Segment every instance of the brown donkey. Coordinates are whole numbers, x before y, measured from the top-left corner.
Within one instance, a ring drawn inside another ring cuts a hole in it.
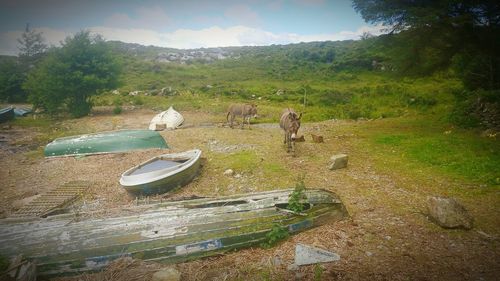
[[[252,117],[256,118],[257,116],[257,105],[251,104],[231,104],[228,109],[227,112],[226,119],[229,123],[229,115],[231,118],[230,123],[230,127],[233,128],[233,123],[236,116],[242,116],[243,120],[242,121],[241,128],[245,127],[244,126],[244,124],[246,119],[249,129],[250,127],[250,118]]]
[[[297,137],[297,132],[300,127],[300,120],[302,116],[301,112],[299,116],[293,109],[287,108],[283,113],[280,119],[280,127],[285,131],[285,137],[284,142],[287,146],[287,152],[295,152],[295,141]]]

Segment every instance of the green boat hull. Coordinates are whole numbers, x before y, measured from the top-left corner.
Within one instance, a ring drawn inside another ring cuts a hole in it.
[[[268,192],[222,197],[217,199],[209,198],[143,205],[128,210],[127,216],[98,219],[90,219],[96,215],[79,214],[78,218],[73,215],[63,215],[36,221],[15,222],[7,220],[0,221],[0,251],[7,257],[21,254],[37,264],[38,274],[44,276],[58,276],[100,270],[115,259],[125,256],[151,261],[160,261],[170,263],[180,262],[259,244],[268,240],[266,236],[277,223],[292,234],[332,221],[343,219],[347,214],[343,205],[333,193],[322,190],[306,190],[307,199],[303,202],[309,207],[300,215],[284,209],[292,190],[281,190]]]
[[[14,108],[10,106],[6,108],[0,109],[0,122],[4,122],[10,120],[11,120],[15,117]]]
[[[44,154],[47,157],[68,156],[87,155],[107,153],[125,152],[133,150],[157,148],[162,149],[168,148],[168,145],[158,132],[147,130],[121,130],[119,131],[114,131],[83,135],[59,138],[51,142],[45,147]]]

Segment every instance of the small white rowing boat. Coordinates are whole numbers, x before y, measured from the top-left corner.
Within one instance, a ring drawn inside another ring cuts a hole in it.
[[[129,192],[134,194],[141,195],[161,194],[182,186],[190,182],[196,175],[200,167],[201,150],[195,149],[188,151],[179,153],[165,154],[155,157],[130,169],[123,173],[120,180],[120,184]]]

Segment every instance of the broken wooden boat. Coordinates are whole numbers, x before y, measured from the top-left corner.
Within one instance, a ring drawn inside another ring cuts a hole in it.
[[[184,152],[178,153],[165,154],[157,156],[130,169],[124,172],[120,179],[120,184],[130,193],[137,195],[148,195],[164,193],[185,185],[191,181],[198,173],[200,165],[201,150],[195,149]]]
[[[14,107],[10,106],[5,108],[0,109],[0,122],[4,122],[13,119],[15,116],[14,111]]]
[[[267,235],[274,226],[278,225],[291,234],[346,217],[347,213],[339,198],[333,193],[325,190],[309,189],[304,192],[305,198],[300,202],[304,204],[304,211],[299,214],[286,209],[292,189],[281,190],[213,198],[205,198],[140,205],[120,210],[120,216],[104,217],[103,210],[93,213],[64,214],[37,220],[19,221],[12,219],[0,219],[0,254],[10,257],[21,254],[36,264],[39,276],[58,276],[100,270],[114,260],[124,256],[151,261],[174,263],[222,253],[231,250],[257,245],[268,240]]]
[[[154,148],[163,149],[168,148],[167,144],[161,135],[157,132],[146,130],[120,130],[113,131],[58,138],[51,142],[45,147],[44,154],[46,157],[67,156],[90,155],[97,154],[123,152],[141,149],[150,149]]]

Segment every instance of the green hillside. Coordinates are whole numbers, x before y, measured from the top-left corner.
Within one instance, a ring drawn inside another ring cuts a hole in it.
[[[311,122],[335,118],[345,119],[394,117],[403,115],[426,114],[444,117],[449,113],[454,102],[454,93],[463,90],[461,83],[446,72],[425,76],[406,76],[395,70],[389,55],[390,50],[383,47],[383,38],[371,38],[359,41],[318,42],[260,47],[221,48],[217,51],[225,54],[227,58],[208,61],[202,58],[196,58],[183,62],[168,62],[158,61],[158,54],[181,52],[197,52],[201,50],[182,50],[166,49],[114,42],[110,43],[121,58],[124,71],[118,96],[108,94],[97,98],[94,103],[103,105],[124,104],[167,105],[174,96],[181,109],[188,107],[195,108],[200,106],[206,98],[217,98],[221,106],[209,110],[223,111],[226,103],[238,100],[252,102],[265,106],[292,107],[308,112],[304,117]],[[143,91],[135,97],[128,95],[134,91]]]

